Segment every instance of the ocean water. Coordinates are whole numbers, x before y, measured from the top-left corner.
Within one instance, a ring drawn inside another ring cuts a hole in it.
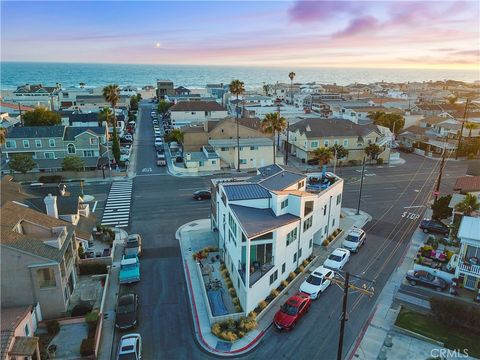
[[[259,87],[265,83],[272,84],[278,81],[289,83],[288,72],[293,71],[297,74],[294,81],[299,82],[335,83],[339,85],[345,85],[353,83],[370,83],[378,81],[396,82],[442,80],[448,79],[471,82],[480,79],[480,71],[468,70],[440,70],[406,69],[317,68],[282,68],[223,66],[155,65],[118,64],[52,63],[14,62],[0,62],[0,85],[3,90],[16,89],[17,85],[40,83],[51,86],[58,82],[64,87],[77,86],[81,82],[85,83],[87,87],[96,87],[114,83],[122,86],[129,85],[140,87],[146,85],[156,85],[156,79],[168,79],[173,81],[175,86],[183,85],[187,87],[198,88],[204,87],[207,83],[228,83],[235,78],[243,81],[247,89]]]

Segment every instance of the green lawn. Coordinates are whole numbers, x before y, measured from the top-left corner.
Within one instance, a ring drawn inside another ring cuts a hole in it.
[[[431,316],[412,311],[408,309],[402,308],[399,314],[395,324],[400,327],[444,343],[446,348],[453,349],[468,349],[468,355],[478,358],[480,357],[480,343],[478,335],[473,334],[467,330],[464,330],[460,328],[451,328],[437,321]]]

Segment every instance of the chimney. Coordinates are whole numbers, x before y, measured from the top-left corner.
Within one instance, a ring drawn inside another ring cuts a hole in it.
[[[51,216],[58,219],[57,196],[52,196],[52,194],[47,194],[49,195],[44,198],[44,202],[46,207],[47,215]]]
[[[191,153],[186,153],[185,156],[186,160],[189,161],[191,160]]]

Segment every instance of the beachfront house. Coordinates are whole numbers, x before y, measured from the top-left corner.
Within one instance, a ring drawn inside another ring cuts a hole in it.
[[[274,289],[312,253],[313,244],[320,244],[339,227],[343,185],[343,180],[331,173],[302,174],[287,170],[278,165],[270,165],[258,169],[257,175],[247,179],[212,179],[212,228],[218,232],[219,247],[242,306],[246,313],[250,312]]]
[[[460,240],[461,245],[460,250],[460,258],[455,275],[459,280],[459,284],[462,284],[464,288],[476,291],[480,291],[480,218],[478,217],[463,216],[457,236]]]

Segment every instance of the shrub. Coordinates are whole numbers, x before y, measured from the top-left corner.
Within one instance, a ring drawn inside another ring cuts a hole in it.
[[[281,284],[284,286],[285,289],[289,284],[289,281],[285,280],[282,280]]]
[[[248,317],[252,319],[256,319],[257,315],[257,314],[255,311],[251,311],[248,315]]]
[[[226,269],[222,270],[221,273],[222,277],[227,278],[229,277],[228,270]]]
[[[94,339],[92,338],[85,338],[87,339],[83,339],[81,344],[80,351],[82,357],[85,357],[90,356],[94,354]]]
[[[289,275],[288,280],[290,281],[294,279],[294,278],[298,275],[294,273],[296,272],[290,272]]]
[[[233,288],[233,283],[231,279],[230,278],[225,281],[228,289]]]
[[[261,310],[265,309],[267,307],[268,303],[265,301],[263,300],[259,302],[259,305],[258,305]]]
[[[232,300],[233,304],[235,305],[239,305],[240,303],[240,301],[238,297],[234,297]]]
[[[305,268],[309,263],[310,261],[307,259],[305,259],[302,263],[302,264]]]
[[[213,246],[209,246],[205,248],[204,251],[211,252],[217,252],[218,250],[218,248]]]
[[[250,317],[247,318],[243,317],[237,321],[238,329],[241,331],[246,333],[256,328],[257,328],[257,323],[255,319]]]
[[[275,289],[273,289],[270,294],[273,298],[275,298],[279,295],[279,291]]]
[[[233,299],[234,298],[236,297],[236,292],[234,288],[230,288],[229,291],[229,293]]]
[[[326,247],[327,246],[329,245],[330,241],[327,239],[325,239],[322,243],[322,245]]]
[[[47,183],[58,183],[63,181],[64,180],[63,176],[59,175],[43,175],[38,178],[38,182]]]
[[[57,335],[60,330],[60,326],[58,321],[56,320],[50,320],[52,321],[48,321],[46,325],[48,334],[51,335]]]
[[[238,339],[238,335],[235,333],[231,331],[225,331],[221,332],[219,337],[224,340],[229,341],[235,341]]]
[[[333,235],[329,235],[327,239],[330,243],[334,238],[334,236]]]
[[[220,269],[221,271],[226,270],[226,266],[223,262],[220,267]]]
[[[107,267],[105,264],[94,262],[96,263],[88,263],[80,264],[79,267],[79,271],[80,275],[92,275],[107,274]]]
[[[383,165],[384,163],[384,162],[383,158],[378,158],[377,161],[377,165]]]
[[[85,254],[84,250],[82,246],[79,246],[78,249],[78,257],[81,259],[85,259]]]
[[[242,312],[242,308],[240,304],[236,305],[235,306],[235,311],[238,313]]]
[[[299,269],[300,272],[303,272],[305,269],[303,265],[300,265],[298,269]]]

